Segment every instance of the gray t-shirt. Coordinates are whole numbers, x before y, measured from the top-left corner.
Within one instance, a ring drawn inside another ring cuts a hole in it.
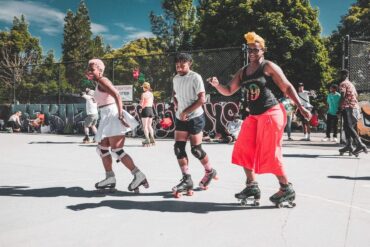
[[[201,76],[197,73],[191,70],[185,75],[183,76],[177,74],[173,79],[173,89],[178,103],[177,108],[176,116],[178,119],[181,112],[195,102],[198,98],[198,94],[205,91],[204,84]],[[189,119],[197,117],[203,114],[203,110],[201,106],[188,115]]]

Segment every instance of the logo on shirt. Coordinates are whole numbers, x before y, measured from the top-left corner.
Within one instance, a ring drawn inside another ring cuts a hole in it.
[[[253,83],[249,85],[248,86],[246,89],[247,100],[250,101],[254,101],[258,99],[260,95],[260,90],[259,86]]]

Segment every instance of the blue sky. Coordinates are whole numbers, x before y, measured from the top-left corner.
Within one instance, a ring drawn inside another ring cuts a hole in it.
[[[149,14],[152,9],[157,14],[161,14],[161,0],[84,0],[87,5],[92,23],[92,31],[94,35],[102,35],[104,39],[105,44],[109,44],[114,48],[119,48],[125,43],[136,38],[153,36],[150,27]],[[40,38],[44,53],[51,49],[55,51],[56,57],[60,58],[65,13],[70,9],[75,13],[81,0],[34,0],[30,1],[10,0],[0,0],[0,30],[8,30],[12,25],[13,17],[24,14],[29,25],[29,29],[32,35]],[[341,17],[347,13],[349,7],[357,0],[311,0],[311,5],[319,8],[320,14],[319,19],[323,29],[322,34],[326,36],[336,29]]]

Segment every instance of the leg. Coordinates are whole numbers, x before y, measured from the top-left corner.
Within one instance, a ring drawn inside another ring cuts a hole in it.
[[[145,141],[144,139],[143,144],[145,146],[148,146],[150,144],[149,137],[148,122],[149,118],[145,117],[146,118],[142,118],[143,129]]]
[[[106,175],[106,178],[99,182],[95,184],[96,189],[101,189],[103,190],[108,188],[109,189],[114,189],[116,184],[116,181],[114,173],[112,169],[112,158],[109,149],[110,144],[108,138],[105,138],[98,144],[97,151],[100,156],[102,160]]]
[[[288,114],[287,117],[287,123],[286,128],[289,141],[291,138],[291,128],[292,118],[292,114]]]
[[[154,132],[152,125],[153,119],[151,116],[149,119],[148,117],[148,127],[149,135],[150,143],[153,145],[155,145]]]
[[[332,118],[330,114],[327,114],[327,123],[326,134],[326,138],[330,138],[330,134],[332,126]]]

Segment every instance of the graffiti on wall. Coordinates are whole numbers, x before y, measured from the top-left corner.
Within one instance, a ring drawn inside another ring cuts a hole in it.
[[[22,118],[25,129],[29,120],[36,118],[36,114],[42,112],[46,117],[47,123],[53,133],[65,133],[69,134],[76,133],[83,133],[83,125],[86,112],[85,103],[79,104],[29,104],[11,105],[11,112],[22,111]],[[237,104],[233,102],[222,102],[218,103],[206,103],[203,107],[205,113],[206,123],[205,130],[211,132],[211,131],[218,132],[218,130],[225,127],[228,121],[231,121],[234,114],[239,112],[239,108]],[[154,108],[157,116],[153,121],[153,126],[157,138],[162,138],[173,135],[175,128],[174,124],[171,127],[164,129],[159,125],[160,116],[165,116],[170,117],[173,123],[174,123],[175,115],[174,108],[164,103],[157,103]],[[124,109],[130,113],[141,125],[140,111],[141,107],[137,104],[130,105],[124,105]],[[140,124],[135,135],[142,136],[141,126]]]
[[[27,126],[27,120],[35,118],[37,112],[43,112],[47,118],[50,128],[53,133],[83,133],[83,125],[86,114],[85,103],[81,103],[79,104],[38,104],[16,105],[12,105],[10,111],[12,113],[19,111],[23,112],[23,117],[24,130]],[[237,104],[233,102],[220,102],[218,103],[206,103],[203,107],[205,114],[206,122],[205,131],[212,132],[219,132],[220,129],[225,128],[228,121],[231,121],[234,114],[239,112],[239,108]],[[370,102],[360,102],[362,117],[358,123],[358,130],[361,137],[365,140],[370,142]],[[174,124],[170,128],[164,129],[159,125],[160,117],[156,117],[153,121],[153,127],[157,138],[163,138],[173,136],[175,128]],[[167,115],[174,122],[175,116],[174,108],[164,103],[157,103],[154,108],[158,116],[162,116]],[[139,123],[141,123],[140,114],[141,107],[137,104],[133,104],[131,105],[125,105],[124,109],[134,116]],[[135,134],[138,136],[142,136],[141,125],[140,125]]]

